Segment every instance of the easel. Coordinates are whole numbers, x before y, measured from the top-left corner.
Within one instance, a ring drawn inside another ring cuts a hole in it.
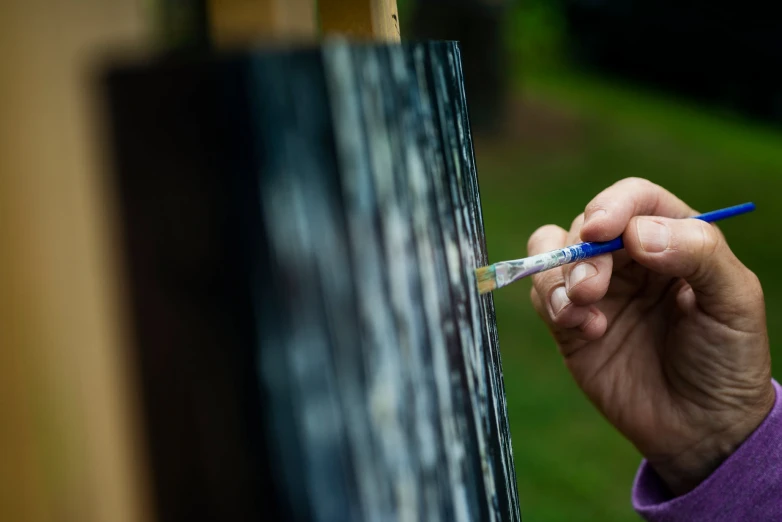
[[[13,0],[4,4],[0,18],[0,200],[0,383],[1,453],[4,465],[0,477],[0,520],[51,520],[55,513],[83,521],[140,521],[146,502],[135,434],[134,392],[127,381],[127,362],[123,353],[124,315],[113,240],[113,215],[101,177],[103,155],[95,101],[90,95],[89,74],[99,51],[116,47],[147,48],[153,38],[155,15],[135,0],[45,2]],[[213,35],[221,46],[257,37],[314,38],[317,33],[313,0],[212,0]],[[375,39],[398,39],[394,0],[340,2],[321,0],[322,28]],[[341,16],[329,16],[346,6]]]
[[[0,120],[0,211],[9,217],[0,220],[0,238],[7,254],[0,256],[0,337],[11,349],[0,350],[0,397],[9,398],[0,408],[7,431],[0,432],[0,448],[10,448],[0,488],[0,508],[0,519],[44,521],[64,514],[78,521],[150,520],[155,500],[151,498],[150,473],[139,414],[136,368],[131,356],[132,333],[127,306],[129,288],[120,276],[126,268],[117,251],[117,214],[101,173],[104,145],[84,78],[75,72],[89,64],[81,50],[96,47],[122,33],[129,42],[149,42],[152,24],[137,13],[131,0],[116,0],[110,4],[94,0],[85,19],[84,3],[73,2],[73,11],[52,13],[36,2],[22,2],[0,20],[0,35],[14,37],[15,46],[0,45],[0,75],[14,79],[0,95],[0,112],[11,117]],[[288,0],[260,1],[214,0],[208,4],[209,36],[218,48],[240,47],[258,38],[278,41],[315,40],[318,17],[323,36],[338,34],[361,40],[396,41],[400,38],[394,1],[319,1],[317,14],[312,2]],[[498,385],[488,371],[474,377],[496,393]],[[512,465],[506,467],[502,487],[513,489]],[[485,415],[504,416],[503,401]],[[506,438],[492,452],[509,452]],[[501,513],[512,515],[514,494]],[[56,18],[59,29],[53,41],[50,23]],[[498,420],[493,432],[506,431]],[[452,100],[463,93],[451,90]]]
[[[337,34],[356,40],[369,40],[379,42],[399,42],[400,32],[396,0],[197,0],[172,2],[165,0],[157,3],[157,33],[164,46],[178,48],[202,44],[207,40],[210,46],[218,48],[228,48],[265,41],[291,42],[314,41],[321,37]]]
[[[323,35],[338,33],[351,38],[378,41],[399,41],[400,35],[396,0],[319,0],[269,0],[265,1],[231,0],[208,0],[208,11],[212,22],[211,35],[218,45],[233,44],[263,37],[270,37],[290,39],[305,38],[314,38],[318,32],[316,18],[320,19],[320,30]]]

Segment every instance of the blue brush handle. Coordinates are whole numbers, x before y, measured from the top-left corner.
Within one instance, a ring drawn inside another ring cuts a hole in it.
[[[576,259],[583,259],[593,257],[601,254],[613,252],[625,248],[621,236],[613,240],[605,242],[586,242],[575,246],[579,251]],[[755,204],[750,202],[706,213],[698,216],[694,216],[693,219],[698,219],[709,223],[750,212],[755,210]]]

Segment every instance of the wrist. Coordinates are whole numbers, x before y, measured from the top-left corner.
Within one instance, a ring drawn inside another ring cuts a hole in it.
[[[769,383],[768,391],[756,405],[748,411],[743,411],[737,416],[741,419],[733,422],[726,428],[703,438],[685,451],[672,458],[656,458],[652,456],[647,457],[648,462],[675,496],[683,495],[694,489],[707,478],[738,449],[741,445],[764,421],[773,407],[776,399],[775,387]]]
[[[702,441],[696,446],[675,458],[662,460],[657,460],[652,457],[647,459],[650,464],[674,496],[681,496],[693,490],[705,480],[726,460],[735,452],[749,433],[742,437],[729,437],[725,434]]]

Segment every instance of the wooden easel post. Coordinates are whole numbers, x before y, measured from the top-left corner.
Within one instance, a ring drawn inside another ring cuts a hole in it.
[[[60,520],[136,522],[146,520],[145,472],[136,438],[134,391],[127,362],[122,321],[121,286],[117,284],[111,210],[102,177],[100,129],[96,126],[98,112],[88,76],[97,53],[117,46],[144,47],[149,40],[148,21],[136,0],[65,0],[58,2],[11,0],[0,7],[0,223],[0,493],[0,520],[39,522]]]
[[[341,34],[355,38],[361,39],[392,42],[400,42],[400,32],[399,19],[396,0],[319,0],[318,4],[322,31],[324,35],[335,34]]]
[[[207,8],[210,36],[214,44],[221,47],[250,42],[255,39],[313,40],[319,32],[316,23],[316,0],[207,0]],[[317,0],[317,14],[320,21],[320,34],[325,36],[337,34],[356,39],[386,42],[400,42],[399,20],[396,0]]]
[[[118,215],[125,229],[124,262],[114,267],[111,198],[102,192],[90,104],[76,66],[85,48],[100,50],[120,34],[140,41],[146,22],[133,19],[134,2],[93,0],[71,10],[72,0],[54,8],[58,30],[35,10],[41,3],[19,0],[0,24],[0,71],[12,81],[0,83],[0,146],[0,368],[0,414],[10,429],[0,431],[0,449],[10,449],[0,481],[0,520],[117,521],[217,519],[362,521],[396,517],[405,520],[477,520],[517,522],[519,518],[492,299],[478,298],[471,283],[474,267],[488,264],[457,44],[401,45],[395,0],[321,0],[316,10],[314,0],[191,0],[193,26],[168,41],[172,48],[245,46],[239,53],[215,53],[122,65],[108,79],[106,108],[116,155]],[[316,49],[252,50],[255,40],[316,39],[315,11],[320,11],[320,33],[392,44],[359,47],[343,42]],[[132,345],[138,364],[127,364],[125,344]],[[371,266],[354,278],[345,267]],[[405,72],[387,67],[390,56]]]

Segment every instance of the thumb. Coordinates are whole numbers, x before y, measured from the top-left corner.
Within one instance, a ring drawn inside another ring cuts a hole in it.
[[[693,289],[698,304],[704,311],[728,325],[740,321],[743,316],[756,314],[759,306],[763,307],[762,290],[757,277],[739,261],[730,249],[723,236],[715,226],[697,219],[675,219],[639,216],[631,219],[623,237],[626,251],[635,261],[649,269],[662,274],[685,279]],[[733,324],[740,329],[743,325]],[[746,317],[752,323],[756,322]]]

